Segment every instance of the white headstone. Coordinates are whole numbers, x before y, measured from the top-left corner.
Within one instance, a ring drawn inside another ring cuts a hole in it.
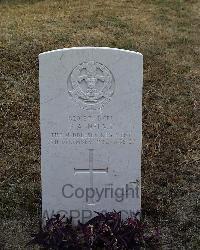
[[[139,53],[119,49],[86,47],[79,48],[62,49],[39,54],[40,95],[41,154],[42,184],[42,200],[43,218],[56,213],[63,213],[76,219],[83,221],[90,219],[94,211],[122,211],[123,217],[128,217],[134,212],[140,210],[141,202],[140,194],[141,164],[142,120],[142,92],[143,70],[143,56]]]

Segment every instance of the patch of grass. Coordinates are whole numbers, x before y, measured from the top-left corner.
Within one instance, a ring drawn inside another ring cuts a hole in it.
[[[11,5],[14,4],[12,5],[21,4],[33,4],[41,1],[45,1],[43,0],[0,0],[0,4],[8,4],[6,5],[11,4]]]
[[[1,65],[1,107],[2,115],[0,119],[2,140],[0,175],[0,185],[1,199],[0,214],[2,221],[0,236],[2,240],[2,249],[23,249],[31,228],[36,227],[40,214],[40,148],[39,115],[38,62],[38,53],[59,48],[77,46],[105,46],[123,48],[141,52],[144,56],[143,126],[142,190],[143,198],[143,207],[147,212],[149,220],[155,222],[160,227],[163,234],[163,243],[175,242],[169,249],[198,249],[199,240],[198,229],[199,219],[198,215],[199,207],[199,165],[200,155],[199,150],[200,96],[199,77],[200,79],[199,60],[200,3],[196,0],[190,1],[171,1],[118,0],[92,1],[87,0],[67,1],[62,0],[28,1],[4,1],[0,1],[1,29],[0,47]]]

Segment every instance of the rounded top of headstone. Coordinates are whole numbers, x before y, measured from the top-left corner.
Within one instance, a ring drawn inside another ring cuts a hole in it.
[[[72,50],[110,50],[118,52],[131,53],[136,55],[143,56],[141,53],[134,51],[122,49],[117,48],[103,47],[89,47],[85,46],[87,47],[77,47],[65,48],[53,50],[44,52],[39,54],[39,56],[41,56],[52,53],[59,52],[67,51]]]

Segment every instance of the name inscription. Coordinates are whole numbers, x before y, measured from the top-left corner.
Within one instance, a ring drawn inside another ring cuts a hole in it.
[[[62,144],[134,144],[134,139],[132,133],[129,131],[117,131],[114,125],[113,120],[113,116],[109,115],[85,115],[81,116],[77,115],[69,115],[67,118],[67,127],[65,131],[52,131],[50,134],[50,142],[55,145]]]

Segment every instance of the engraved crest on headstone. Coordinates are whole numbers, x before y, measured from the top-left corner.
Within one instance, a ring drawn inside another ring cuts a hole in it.
[[[68,92],[76,102],[80,103],[80,107],[88,110],[93,109],[91,110],[101,109],[105,104],[111,100],[111,97],[114,93],[114,78],[110,70],[104,65],[98,62],[92,61],[87,61],[89,62],[84,62],[75,67],[72,71],[68,78]]]

